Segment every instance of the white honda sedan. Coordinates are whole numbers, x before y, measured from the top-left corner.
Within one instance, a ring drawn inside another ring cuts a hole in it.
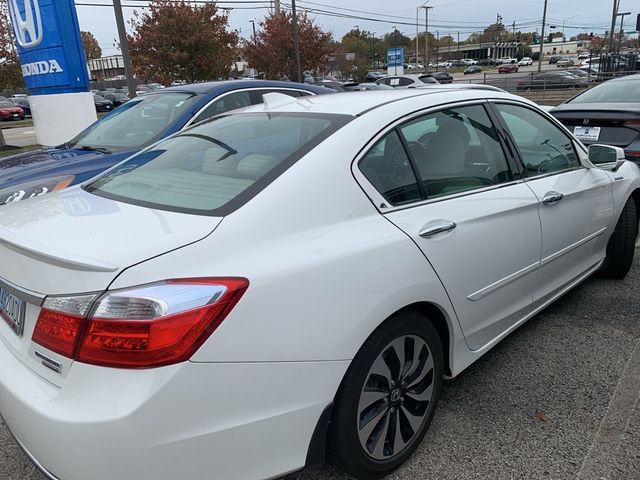
[[[292,99],[268,93],[266,104],[201,123],[151,147],[83,185],[0,209],[0,412],[19,444],[49,477],[63,480],[152,479],[270,479],[320,461],[328,451],[338,466],[360,479],[380,478],[401,464],[416,448],[433,418],[445,378],[455,377],[517,327],[594,272],[620,278],[630,269],[638,227],[639,173],[618,148],[592,145],[589,152],[557,121],[528,101],[499,91],[446,88],[358,93]]]

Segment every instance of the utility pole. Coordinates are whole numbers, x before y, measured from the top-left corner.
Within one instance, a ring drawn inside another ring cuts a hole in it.
[[[300,83],[302,82],[301,71],[300,52],[299,39],[299,35],[297,22],[296,5],[295,0],[292,0],[292,22],[293,30],[294,44],[296,63],[296,70],[297,82]],[[279,10],[279,1],[276,6]]]
[[[255,22],[254,20],[250,20],[250,23],[252,23],[252,27],[253,33],[254,43],[257,48],[257,39],[256,35]]]
[[[114,9],[116,21],[119,37],[120,47],[122,55],[129,94],[129,98],[134,98],[136,94],[135,90],[136,88],[133,75],[133,70],[129,52],[128,43],[122,9],[121,0],[113,0]]]
[[[540,39],[539,57],[538,62],[538,67],[536,71],[541,72],[542,59],[543,55],[544,37],[545,26],[546,22],[547,2],[547,0],[544,1],[544,6],[542,24],[542,31]]]
[[[275,11],[276,15],[279,15],[280,13],[280,0],[275,0]]]
[[[614,37],[615,23],[619,6],[619,0],[613,0],[613,9],[611,23],[611,27],[609,33],[609,38],[608,53],[612,52],[614,48]]]

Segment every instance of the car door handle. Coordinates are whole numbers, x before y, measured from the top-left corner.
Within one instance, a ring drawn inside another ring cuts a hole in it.
[[[437,234],[452,230],[457,226],[455,222],[447,221],[443,221],[437,223],[426,226],[419,232],[419,236],[426,238],[430,237]]]
[[[548,205],[554,204],[558,202],[563,199],[564,195],[560,193],[553,191],[546,193],[542,200],[543,204]]]

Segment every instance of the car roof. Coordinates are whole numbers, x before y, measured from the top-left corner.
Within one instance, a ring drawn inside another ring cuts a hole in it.
[[[245,88],[267,88],[271,87],[290,88],[299,88],[304,87],[306,90],[318,92],[327,92],[331,90],[325,87],[304,84],[293,82],[250,79],[252,80],[227,80],[178,85],[169,87],[153,92],[154,94],[172,92],[180,92],[202,94],[209,94],[218,91],[222,92],[230,90],[235,90]]]
[[[382,106],[414,97],[429,97],[433,106],[449,102],[489,98],[506,98],[517,99],[531,104],[524,98],[509,94],[499,89],[477,88],[465,84],[464,86],[435,85],[431,87],[411,89],[375,90],[364,92],[348,92],[335,95],[322,95],[293,98],[289,101],[282,102],[278,101],[271,105],[268,98],[262,104],[241,109],[238,113],[247,112],[304,112],[358,116]]]

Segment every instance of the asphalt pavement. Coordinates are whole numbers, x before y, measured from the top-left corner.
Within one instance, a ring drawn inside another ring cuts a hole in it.
[[[623,282],[592,277],[525,324],[455,379],[445,382],[444,393],[432,424],[417,452],[403,466],[390,476],[389,480],[420,479],[456,480],[465,479],[540,479],[621,480],[640,479],[640,293],[640,249],[636,249],[635,266]],[[45,480],[19,449],[2,423],[0,427],[0,480]],[[289,476],[289,480],[346,480],[350,478],[329,466]],[[73,452],[69,451],[69,461],[73,463]],[[212,480],[217,478],[212,464]]]

